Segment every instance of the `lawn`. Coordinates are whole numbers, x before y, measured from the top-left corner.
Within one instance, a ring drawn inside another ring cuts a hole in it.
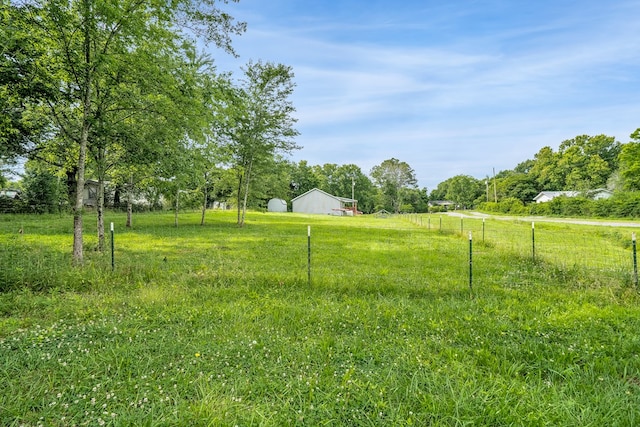
[[[640,298],[630,276],[630,230],[568,225],[536,225],[537,258],[530,256],[531,224],[500,221],[486,223],[483,240],[481,222],[451,222],[439,229],[436,218],[366,217],[349,218],[250,212],[245,228],[235,227],[233,213],[211,211],[203,228],[196,213],[182,214],[177,229],[170,214],[136,215],[133,229],[125,230],[123,214],[109,213],[106,221],[115,223],[114,271],[111,267],[111,252],[95,252],[92,217],[88,215],[84,267],[70,267],[71,218],[64,216],[0,216],[0,424],[9,426],[130,425],[166,426],[397,425],[612,425],[640,425]],[[594,258],[613,260],[583,267],[567,254],[595,252]],[[469,286],[469,229],[473,235],[473,283]]]

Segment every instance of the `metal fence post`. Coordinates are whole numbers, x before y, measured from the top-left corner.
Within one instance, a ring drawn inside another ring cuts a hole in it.
[[[311,234],[310,230],[311,228],[309,225],[308,228],[308,284],[311,285]]]
[[[532,223],[532,258],[535,263],[535,226],[533,221]]]
[[[482,221],[482,240],[484,243],[485,237],[485,218],[483,218]]]
[[[473,284],[473,262],[472,237],[472,233],[470,230],[468,235],[469,243],[469,288],[471,292],[473,289],[472,282]]]
[[[115,260],[114,241],[114,223],[112,222],[110,223],[111,243],[111,263],[112,271],[114,271],[115,267]]]
[[[632,240],[633,262],[633,273],[634,283],[637,289],[639,285],[638,280],[638,275],[637,258],[636,249],[637,251],[636,240],[636,234],[634,231],[632,234]]]

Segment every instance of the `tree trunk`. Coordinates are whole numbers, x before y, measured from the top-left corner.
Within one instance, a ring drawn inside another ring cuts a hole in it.
[[[126,226],[127,228],[131,228],[132,226],[132,203],[131,199],[128,199],[127,202],[127,211]]]
[[[105,163],[106,152],[104,146],[97,147],[97,154],[96,158],[98,185],[96,197],[97,225],[97,229],[98,245],[97,249],[99,252],[103,252],[105,248],[104,214],[104,207],[105,203],[104,201],[106,168]]]
[[[73,221],[74,225],[73,232],[73,263],[80,266],[83,262],[83,220],[82,216],[84,207],[84,196],[85,169],[87,146],[88,133],[89,127],[88,122],[84,123],[82,131],[80,147],[78,159],[78,174],[76,184],[75,204],[73,210]]]
[[[120,185],[117,185],[114,190],[113,207],[114,208],[119,209],[121,201],[120,200],[121,189]]]
[[[205,182],[203,192],[203,203],[202,210],[201,221],[200,225],[203,226],[205,221],[205,216],[208,203],[208,195],[207,180],[207,176],[205,172]]]
[[[178,222],[179,202],[179,196],[180,192],[179,187],[176,191],[175,213],[174,216],[174,226],[177,227],[178,227]]]
[[[66,170],[66,179],[67,193],[69,206],[75,206],[75,204],[77,193],[77,167],[75,166],[70,169],[71,170]]]
[[[243,173],[239,173],[238,185],[237,194],[237,224],[242,227],[241,216],[241,206],[242,194],[243,178],[244,174]]]
[[[97,203],[97,223],[98,245],[98,251],[103,252],[105,245],[104,218],[104,178],[99,176],[98,180]]]
[[[253,161],[250,161],[246,175],[245,180],[245,188],[242,206],[242,213],[241,220],[238,224],[242,227],[244,224],[246,214],[247,204],[249,189],[250,178],[252,166]]]
[[[73,253],[73,263],[80,266],[83,262],[83,220],[82,216],[84,207],[84,197],[85,171],[90,125],[92,85],[91,56],[91,42],[90,25],[92,13],[90,1],[85,0],[83,6],[84,20],[84,37],[83,44],[84,66],[82,83],[84,92],[82,101],[83,109],[81,134],[79,144],[79,148],[75,205],[73,210],[74,222]]]
[[[131,229],[132,225],[132,209],[133,187],[133,177],[131,176],[129,181],[127,195],[127,210],[126,227]]]

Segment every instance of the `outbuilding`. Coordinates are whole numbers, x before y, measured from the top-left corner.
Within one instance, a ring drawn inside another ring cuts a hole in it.
[[[317,188],[315,188],[298,196],[292,200],[292,212],[315,214],[325,214],[343,216],[347,215],[352,216],[356,212],[357,200],[335,196],[328,193]]]
[[[273,198],[268,201],[268,207],[267,205],[268,212],[287,212],[287,203],[285,200],[277,198]]]

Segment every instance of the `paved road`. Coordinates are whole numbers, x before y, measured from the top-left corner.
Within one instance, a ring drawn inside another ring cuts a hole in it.
[[[558,218],[535,216],[517,217],[519,216],[500,216],[471,211],[459,212],[448,212],[445,214],[452,216],[466,218],[488,218],[500,220],[516,220],[530,222],[547,222],[564,223],[590,225],[616,227],[640,228],[640,222],[626,221],[601,221],[585,220],[569,218]]]

